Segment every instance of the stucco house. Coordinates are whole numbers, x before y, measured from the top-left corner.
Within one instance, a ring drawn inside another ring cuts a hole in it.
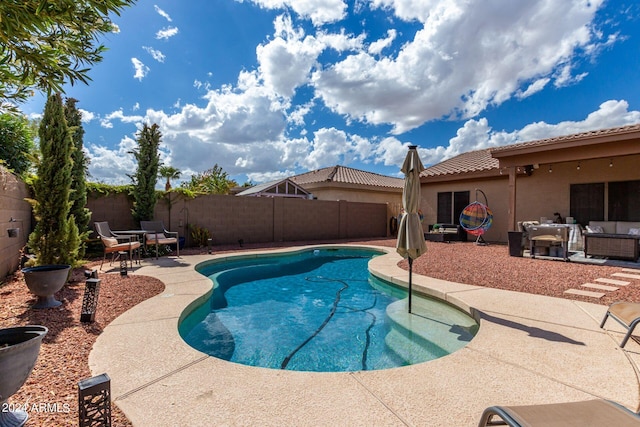
[[[563,217],[572,216],[579,224],[586,225],[590,221],[640,221],[640,124],[628,126],[598,130],[480,150],[462,154],[427,168],[421,175],[421,207],[425,217],[424,224],[443,223],[459,223],[460,212],[474,200],[485,203],[483,192],[494,215],[493,224],[484,237],[487,241],[508,242],[508,231],[516,230],[518,221],[537,220],[543,217],[553,219],[556,212]]]
[[[388,217],[397,216],[402,206],[402,195],[404,183],[403,178],[397,178],[360,170],[343,166],[338,165],[324,168],[289,177],[291,181],[313,194],[313,197],[319,200],[342,200],[354,202],[380,203],[387,204]]]

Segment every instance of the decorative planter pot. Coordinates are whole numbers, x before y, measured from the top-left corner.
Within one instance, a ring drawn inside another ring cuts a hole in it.
[[[28,378],[35,365],[39,352],[42,340],[48,331],[45,326],[32,325],[28,326],[0,329],[0,378],[3,378],[0,382],[0,427],[9,426],[24,426],[29,414],[22,410],[13,410],[7,403],[8,398],[17,392]]]
[[[27,286],[31,292],[38,297],[38,302],[31,308],[48,308],[60,306],[62,303],[54,298],[54,294],[63,287],[67,280],[71,266],[69,265],[43,265],[41,266],[26,268],[22,270]]]

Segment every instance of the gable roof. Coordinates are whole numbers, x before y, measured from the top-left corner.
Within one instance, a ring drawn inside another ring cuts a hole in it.
[[[298,185],[314,184],[315,183],[329,182],[347,184],[354,184],[377,187],[392,188],[403,188],[404,180],[400,178],[396,178],[338,165],[329,167],[297,175],[289,178]]]
[[[271,197],[291,197],[306,198],[309,196],[309,192],[287,178],[256,185],[238,193],[237,196]]]

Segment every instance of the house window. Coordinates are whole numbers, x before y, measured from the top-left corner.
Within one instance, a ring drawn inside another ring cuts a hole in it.
[[[459,218],[461,213],[469,203],[470,197],[470,191],[462,191],[460,192],[439,192],[437,195],[437,223],[455,224],[459,224]]]
[[[613,221],[640,221],[640,181],[625,181],[623,182],[610,182],[608,185],[608,220]]]
[[[591,221],[604,221],[604,205],[605,183],[590,183],[588,184],[570,184],[570,214],[579,224],[586,225]]]

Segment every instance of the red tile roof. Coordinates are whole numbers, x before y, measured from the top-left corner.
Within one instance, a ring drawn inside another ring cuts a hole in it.
[[[403,188],[404,180],[400,178],[396,178],[338,165],[337,166],[329,167],[297,175],[290,178],[293,182],[299,185],[324,182],[328,182],[365,185],[377,187],[396,188]]]
[[[440,176],[445,175],[484,171],[499,168],[499,162],[491,156],[491,148],[464,153],[427,168],[426,170],[422,172],[421,177]]]

